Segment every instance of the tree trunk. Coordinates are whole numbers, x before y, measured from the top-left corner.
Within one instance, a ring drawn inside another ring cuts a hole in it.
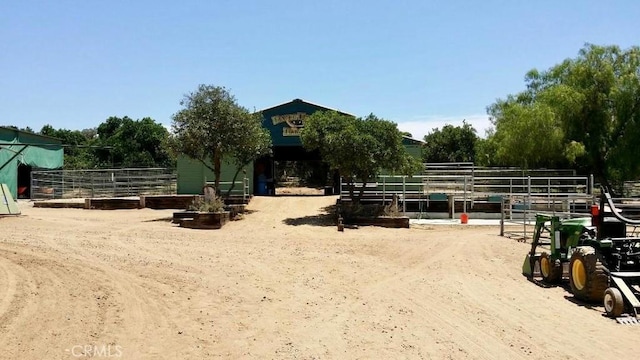
[[[236,169],[236,171],[233,177],[231,185],[227,192],[227,197],[230,197],[232,191],[235,187],[235,183],[240,172],[247,164],[244,164]]]
[[[201,162],[203,166],[204,166],[211,171],[215,173],[215,169],[211,166],[208,164],[207,164],[206,160],[202,159],[196,159],[199,160]],[[205,185],[206,187],[206,184]]]
[[[595,161],[595,166],[594,166],[596,174],[594,174],[596,179],[601,183],[599,184],[607,190],[610,193],[612,197],[619,197],[620,195],[618,190],[611,181],[609,174],[608,168],[606,164],[606,160],[602,156],[598,155]]]
[[[219,186],[220,182],[221,170],[221,156],[220,151],[221,150],[217,149],[214,153],[213,161],[214,173],[214,185],[216,192],[217,195],[221,195],[220,187]]]
[[[364,182],[363,180],[362,186],[359,191],[357,201],[359,203],[363,196],[364,192],[365,189],[367,184],[366,179]]]
[[[351,178],[347,178],[347,183],[349,190],[349,196],[353,203],[357,203],[358,201],[359,200],[355,198],[354,193],[354,189],[355,185],[353,179]]]

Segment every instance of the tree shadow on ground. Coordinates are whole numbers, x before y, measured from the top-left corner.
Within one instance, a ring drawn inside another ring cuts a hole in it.
[[[295,218],[287,218],[282,221],[284,224],[292,226],[308,225],[329,227],[330,226],[336,226],[336,205],[331,205],[321,209],[324,213],[316,215],[311,215]]]
[[[168,216],[170,217],[164,217],[147,220],[141,221],[146,223],[149,222],[172,222],[173,220],[173,216]],[[257,212],[259,211],[257,210],[246,210],[242,213],[237,215],[240,215],[240,217],[236,219],[230,219],[233,220],[242,220],[244,216]]]

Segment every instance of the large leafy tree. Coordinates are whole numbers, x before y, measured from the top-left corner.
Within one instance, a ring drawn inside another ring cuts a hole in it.
[[[395,123],[379,118],[372,114],[362,119],[332,111],[314,113],[305,119],[305,125],[301,133],[301,142],[308,151],[319,150],[322,158],[333,170],[337,170],[342,178],[349,184],[350,195],[357,203],[363,192],[364,186],[356,196],[353,183],[360,182],[365,184],[373,179],[384,170],[407,175],[413,175],[420,167],[419,161],[408,154],[402,143],[402,134]]]
[[[27,126],[25,128],[21,128],[14,125],[3,125],[1,126],[17,130],[31,133],[35,133],[31,127]]]
[[[561,166],[566,163],[564,155],[565,143],[565,137],[558,119],[552,108],[545,104],[538,103],[524,104],[509,100],[498,102],[491,111],[494,118],[499,120],[495,122],[495,134],[488,140],[498,145],[492,155],[493,161],[499,164],[515,166],[524,168]]]
[[[501,165],[495,160],[495,155],[497,152],[497,145],[495,139],[495,130],[492,128],[485,130],[485,137],[483,138],[479,137],[476,142],[475,146],[474,155],[474,164],[481,166],[490,166]]]
[[[94,143],[96,160],[99,166],[103,167],[112,165],[124,167],[172,167],[174,162],[167,145],[167,140],[169,136],[168,130],[161,124],[147,117],[136,121],[126,116],[122,118],[110,117],[98,126],[96,132],[97,138]]]
[[[173,146],[176,151],[199,161],[214,173],[214,187],[219,191],[222,161],[227,159],[236,163],[238,170],[235,174],[236,178],[239,170],[246,164],[270,151],[271,140],[269,134],[261,126],[261,118],[238,104],[234,96],[224,87],[208,85],[200,85],[197,90],[186,95],[180,103],[183,108],[173,116],[172,128],[174,133]]]
[[[437,128],[423,137],[426,144],[423,148],[423,162],[473,162],[475,157],[475,148],[478,137],[474,128],[464,120],[462,126],[445,125],[441,130]]]
[[[134,120],[126,116],[122,118],[116,117],[109,117],[96,128],[91,128],[80,130],[57,129],[50,125],[46,125],[37,133],[61,139],[64,146],[65,169],[86,169],[112,167],[175,167],[175,160],[168,148],[169,131],[162,125],[147,117],[139,120]]]
[[[574,161],[581,163],[605,185],[620,185],[623,180],[636,179],[640,174],[640,164],[637,160],[637,144],[640,140],[640,47],[633,47],[623,50],[617,46],[586,45],[575,58],[566,60],[544,71],[532,70],[526,75],[526,90],[520,93],[499,101],[488,108],[496,127],[494,134],[498,153],[522,152],[520,162],[526,160],[528,164],[544,164],[559,158],[566,163]],[[532,138],[541,142],[546,142],[547,146],[542,147],[529,144],[523,147],[523,141],[532,142]],[[510,140],[515,133],[522,141]],[[541,129],[545,131],[532,132]]]
[[[62,140],[62,144],[64,144],[64,169],[79,169],[94,168],[94,158],[90,147],[95,138],[90,134],[91,129],[80,130],[56,129],[48,124],[43,126],[38,134],[54,137]]]

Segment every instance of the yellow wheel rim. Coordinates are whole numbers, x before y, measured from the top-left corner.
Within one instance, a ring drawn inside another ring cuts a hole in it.
[[[540,270],[543,277],[548,277],[548,276],[550,273],[550,263],[548,258],[546,257],[542,257],[540,261]]]
[[[586,281],[586,273],[584,265],[581,260],[575,260],[572,266],[572,279],[574,285],[577,290],[581,290],[585,287]]]

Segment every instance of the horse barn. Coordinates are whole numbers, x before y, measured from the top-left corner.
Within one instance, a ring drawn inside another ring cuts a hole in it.
[[[232,194],[269,195],[275,195],[274,189],[280,185],[277,181],[278,167],[287,162],[303,162],[313,164],[322,169],[319,151],[306,151],[302,146],[300,138],[300,132],[304,125],[305,117],[317,111],[338,111],[333,109],[315,104],[299,99],[294,100],[259,111],[263,114],[263,126],[269,130],[272,139],[273,151],[272,155],[260,158],[244,169],[238,176]],[[177,194],[201,194],[204,185],[214,180],[213,172],[198,161],[182,156],[177,160]],[[226,162],[222,167],[220,188],[223,192],[230,187],[232,181],[236,171],[235,166]],[[404,137],[403,142],[409,153],[420,159],[422,141]],[[328,178],[333,180],[325,184],[326,188],[325,192],[334,193],[339,184],[339,180],[335,175],[327,174]],[[324,170],[328,171],[326,165]]]
[[[0,127],[0,183],[6,184],[14,198],[30,198],[31,174],[32,170],[51,169],[57,169],[62,168],[64,159],[63,149],[61,140],[56,138],[40,135],[11,128],[4,127]]]

